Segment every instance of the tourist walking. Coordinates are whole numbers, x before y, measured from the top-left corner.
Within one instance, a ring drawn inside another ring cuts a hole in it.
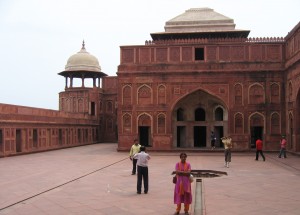
[[[231,161],[231,155],[232,143],[232,139],[229,137],[222,137],[221,139],[224,145],[224,151],[225,161],[224,166],[228,168],[229,168],[229,164]]]
[[[134,143],[131,147],[129,155],[129,157],[132,162],[133,167],[132,168],[132,175],[135,175],[136,173],[136,169],[137,159],[133,158],[134,155],[138,153],[139,153],[141,145],[139,144],[137,139],[134,139]]]
[[[177,206],[175,214],[179,214],[181,210],[181,205],[183,202],[184,206],[184,210],[185,214],[189,214],[189,209],[192,202],[192,197],[191,184],[190,179],[191,167],[190,163],[186,162],[187,154],[185,153],[181,153],[180,156],[180,162],[176,163],[175,168],[176,178],[177,178],[174,190],[174,202]]]
[[[287,142],[285,136],[283,135],[280,142],[280,151],[278,156],[280,159],[282,155],[284,158],[287,158],[286,153],[286,148]]]
[[[146,150],[145,146],[141,146],[140,148],[140,152],[134,155],[133,158],[136,159],[137,159],[137,194],[141,194],[142,180],[144,183],[144,193],[146,194],[148,193],[149,185],[148,166],[148,160],[150,160],[150,156],[144,151]]]
[[[258,161],[259,155],[260,153],[261,157],[262,155],[263,161],[265,161],[265,157],[262,150],[263,146],[263,143],[261,139],[259,137],[256,141],[256,159],[254,160]]]

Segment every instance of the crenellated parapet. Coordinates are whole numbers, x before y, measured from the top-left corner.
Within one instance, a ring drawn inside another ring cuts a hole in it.
[[[248,38],[247,39],[245,42],[258,43],[281,43],[285,42],[285,39],[282,37],[261,37],[251,38],[252,37]]]
[[[182,44],[198,44],[217,43],[244,43],[242,42],[249,43],[282,43],[286,40],[282,37],[257,37],[255,38],[207,38],[187,39],[178,39],[158,40],[154,40],[156,41],[151,40],[147,40],[145,41],[145,45],[163,45]]]

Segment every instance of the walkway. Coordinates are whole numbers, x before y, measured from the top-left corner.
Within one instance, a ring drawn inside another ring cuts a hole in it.
[[[152,157],[149,164],[150,178],[149,194],[136,195],[136,176],[131,176],[131,163],[128,157],[128,153],[116,151],[117,144],[97,144],[86,146],[66,149],[26,155],[0,158],[0,214],[27,215],[82,215],[170,215],[174,213],[175,207],[173,203],[173,186],[171,173],[179,159],[179,153],[169,153],[155,152],[149,153]],[[202,184],[204,200],[204,215],[240,215],[276,214],[295,215],[300,213],[300,157],[288,154],[288,159],[278,159],[275,154],[266,153],[266,162],[261,161],[254,161],[254,154],[246,153],[233,153],[231,168],[224,168],[223,163],[223,153],[190,152],[187,159],[191,164],[193,169],[226,171],[229,175],[216,178],[204,178]],[[195,181],[193,185],[195,190]]]

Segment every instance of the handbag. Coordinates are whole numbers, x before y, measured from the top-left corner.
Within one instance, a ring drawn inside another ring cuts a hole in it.
[[[177,176],[176,175],[174,176],[173,177],[172,181],[175,185],[177,182]]]
[[[192,174],[190,174],[189,179],[189,180],[191,184],[194,180],[194,178]]]

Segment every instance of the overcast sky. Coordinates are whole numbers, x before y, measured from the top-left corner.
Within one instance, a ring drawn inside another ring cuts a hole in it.
[[[127,45],[143,45],[146,40],[151,40],[150,33],[164,31],[165,22],[183,13],[188,9],[192,8],[209,7],[222,14],[233,19],[236,25],[236,29],[251,30],[249,37],[285,37],[300,20],[299,12],[300,0],[253,0],[249,1],[235,0],[106,0],[0,0],[0,72],[1,76],[0,91],[0,103],[12,104],[58,110],[58,93],[64,90],[65,84],[65,78],[56,74],[63,71],[69,57],[81,49],[82,40],[85,40],[86,50],[97,58],[104,73],[115,76],[120,60],[120,46]]]

